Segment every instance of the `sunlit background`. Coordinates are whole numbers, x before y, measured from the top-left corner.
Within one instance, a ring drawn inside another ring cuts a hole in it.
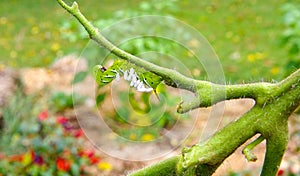
[[[0,150],[0,176],[8,172],[40,174],[42,172],[52,174],[57,172],[68,175],[92,174],[99,173],[105,174],[120,173],[127,169],[140,168],[142,163],[131,165],[127,163],[116,165],[105,155],[96,151],[84,136],[78,125],[72,108],[77,104],[91,107],[88,94],[79,95],[72,98],[71,91],[71,82],[82,82],[89,72],[81,71],[92,67],[94,56],[88,57],[86,63],[73,80],[72,73],[72,68],[65,68],[66,64],[76,66],[77,62],[71,60],[82,54],[84,48],[89,41],[88,35],[75,19],[59,6],[55,0],[11,0],[9,1],[0,1],[0,82],[0,91],[8,93],[0,99],[0,121],[1,125]],[[260,81],[268,81],[277,82],[300,67],[300,3],[296,0],[266,0],[262,1],[256,0],[243,1],[239,0],[229,0],[225,1],[217,0],[170,0],[161,2],[157,0],[133,1],[101,0],[77,0],[82,12],[98,27],[104,28],[123,19],[143,15],[164,15],[176,18],[196,28],[209,42],[215,50],[223,67],[226,83],[238,83]],[[157,49],[168,54],[173,45],[169,45],[159,40],[141,41],[137,40],[120,47],[134,54]],[[291,173],[295,175],[300,174],[299,168],[293,168],[299,160],[299,143],[292,143],[289,153],[296,154],[296,159],[286,160],[281,174]],[[123,135],[139,140],[146,141],[155,139],[159,134],[147,131],[131,131],[126,129]],[[299,140],[299,116],[292,121],[292,131],[291,136]],[[195,69],[191,72],[196,78],[207,79],[204,68],[200,67]],[[163,124],[157,128],[167,128],[174,123],[175,116],[170,112]],[[97,100],[97,104],[105,103],[106,92],[101,92]],[[190,53],[183,53],[181,60],[187,62],[191,58]],[[252,174],[242,171],[238,173],[232,172],[231,175]],[[118,125],[124,126],[116,116]],[[59,62],[59,58],[64,58],[68,57],[63,61]],[[63,75],[67,76],[62,80],[58,79]],[[15,92],[9,93],[3,87]]]

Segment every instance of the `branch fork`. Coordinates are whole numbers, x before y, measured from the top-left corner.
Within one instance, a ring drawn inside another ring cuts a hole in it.
[[[249,84],[227,85],[215,84],[207,81],[195,80],[181,74],[174,70],[161,67],[135,56],[120,49],[114,45],[101,34],[100,31],[91,24],[80,11],[76,2],[69,6],[62,0],[57,0],[60,5],[76,18],[87,31],[91,39],[107,49],[120,58],[124,59],[148,70],[162,77],[167,85],[177,88],[184,89],[193,92],[196,96],[191,102],[180,102],[177,109],[178,113],[184,113],[193,109],[201,107],[207,107],[222,101],[226,100],[242,98],[252,98],[256,102],[254,107],[237,120],[217,132],[209,139],[203,143],[199,143],[189,148],[184,148],[181,155],[173,157],[130,174],[132,176],[171,175],[209,175],[213,174],[220,164],[240,146],[249,139],[257,134],[262,134],[256,140],[249,144],[244,148],[243,152],[248,161],[254,161],[258,158],[252,152],[253,148],[264,140],[267,142],[267,149],[265,157],[263,169],[261,175],[266,176],[276,175],[279,166],[287,144],[288,138],[288,118],[300,104],[300,68],[295,72],[279,83],[268,83],[262,82]]]

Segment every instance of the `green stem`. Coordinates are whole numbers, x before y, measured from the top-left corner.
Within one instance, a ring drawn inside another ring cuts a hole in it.
[[[173,87],[174,87],[188,90],[197,94],[196,99],[191,102],[185,102],[179,105],[177,110],[179,113],[183,113],[199,107],[207,107],[221,101],[226,100],[240,98],[252,98],[256,100],[260,99],[262,94],[268,93],[273,84],[267,83],[259,83],[236,85],[226,85],[214,84],[210,82],[206,81],[195,80],[185,76],[179,73],[175,70],[170,69],[162,67],[146,61],[122,50],[113,44],[102,35],[97,28],[92,25],[85,17],[80,11],[76,2],[74,2],[72,6],[68,6],[63,0],[57,0],[60,5],[64,8],[78,20],[84,27],[88,33],[91,39],[107,49],[117,56],[144,68],[160,76],[162,76],[166,84]],[[260,102],[264,101],[257,101]]]
[[[216,84],[206,81],[195,80],[187,77],[173,70],[161,67],[130,54],[116,47],[103,36],[81,13],[76,2],[70,7],[61,0],[56,1],[71,14],[84,26],[90,37],[92,39],[110,51],[117,56],[144,68],[158,75],[162,76],[166,84],[171,86],[188,90],[196,94],[195,99],[190,102],[184,102],[179,105],[178,112],[182,113],[200,107],[207,107],[224,100],[240,98],[250,98],[254,99],[256,103],[253,108],[236,121],[228,125],[220,130],[209,139],[203,143],[196,144],[190,148],[183,149],[181,156],[177,156],[167,160],[158,163],[131,174],[133,176],[148,175],[211,175],[225,159],[246,141],[258,133],[263,135],[253,143],[249,148],[253,147],[263,139],[267,140],[267,149],[263,169],[261,175],[266,176],[271,176],[276,174],[287,144],[288,134],[287,122],[290,115],[300,104],[300,68],[284,80],[277,84],[265,83],[258,83],[238,85],[224,85]]]
[[[180,158],[179,156],[175,156],[161,162],[159,162],[153,165],[139,170],[135,172],[128,175],[129,176],[168,176],[166,175],[175,176],[176,174],[176,167],[178,162]]]
[[[257,159],[258,158],[254,155],[253,150],[254,148],[264,140],[264,138],[261,134],[259,137],[245,147],[242,152],[245,156],[247,160],[248,161],[255,162]]]

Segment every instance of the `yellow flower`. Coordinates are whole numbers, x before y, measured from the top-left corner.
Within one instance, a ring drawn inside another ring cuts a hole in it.
[[[255,61],[255,57],[254,54],[248,54],[247,56],[247,60],[250,62],[254,62]]]
[[[52,50],[54,51],[58,51],[60,49],[60,45],[57,43],[53,43],[51,47]]]
[[[29,165],[32,161],[33,160],[31,152],[28,152],[23,155],[22,164],[25,166]]]
[[[112,170],[112,165],[110,163],[103,161],[101,162],[97,165],[98,169],[104,171],[108,171]]]
[[[150,141],[154,139],[155,138],[154,135],[150,134],[144,134],[141,139],[143,141]]]
[[[249,62],[253,62],[257,60],[261,60],[265,58],[266,56],[266,54],[261,52],[258,52],[250,54],[247,55],[247,59]]]
[[[272,68],[270,72],[271,72],[271,74],[275,75],[279,73],[279,68],[275,66],[275,67]]]

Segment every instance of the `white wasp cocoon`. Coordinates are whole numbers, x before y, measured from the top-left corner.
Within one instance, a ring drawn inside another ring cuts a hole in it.
[[[137,91],[142,92],[149,92],[153,91],[153,87],[152,89],[148,84],[144,78],[144,81],[140,80],[139,79],[138,75],[137,74],[134,70],[133,68],[130,68],[129,72],[128,70],[122,71],[124,70],[118,69],[123,73],[125,81],[130,81],[130,86],[135,88]],[[116,75],[116,79],[118,82],[120,78],[120,74],[118,72]],[[146,82],[146,87],[144,83],[144,82]]]
[[[143,87],[142,88],[138,88],[137,91],[142,92],[150,92],[154,89],[150,88],[147,88]]]
[[[134,86],[136,89],[141,82],[140,80],[137,80],[134,85]]]
[[[130,86],[134,86],[136,83],[138,81],[136,77],[133,77],[131,81]]]
[[[127,80],[128,80],[128,73],[127,69],[124,73],[124,79]]]
[[[116,81],[120,81],[120,74],[118,73],[116,73]]]
[[[129,71],[130,75],[134,75],[135,73],[134,69],[132,68],[131,67]]]
[[[144,85],[142,81],[141,80],[137,86],[135,87],[140,88],[144,87]]]

